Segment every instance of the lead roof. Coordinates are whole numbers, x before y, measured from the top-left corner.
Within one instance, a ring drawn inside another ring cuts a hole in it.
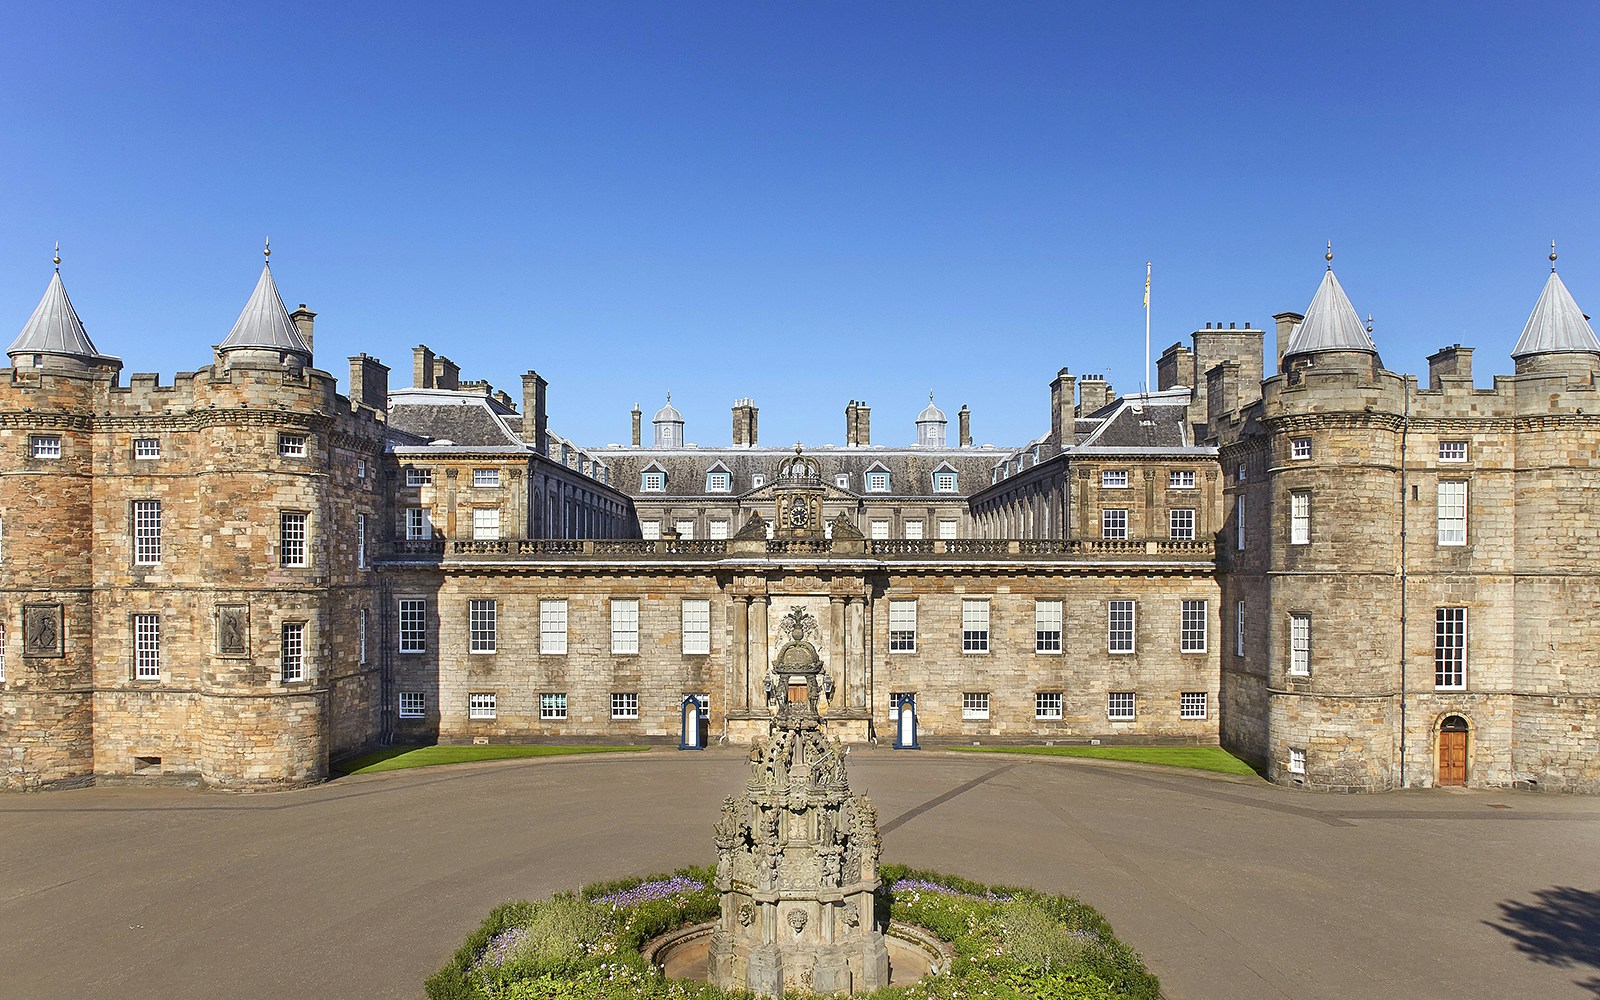
[[[273,279],[269,265],[264,267],[257,284],[229,334],[219,346],[220,350],[243,348],[259,348],[295,352],[309,357],[311,353],[294,322],[290,318]]]
[[[8,354],[56,354],[83,357],[106,357],[95,348],[69,298],[58,270],[52,277],[43,297],[18,336],[8,349]]]
[[[1304,319],[1293,330],[1285,351],[1285,356],[1322,351],[1362,351],[1376,353],[1376,348],[1359,316],[1334,274],[1330,266],[1306,311]]]
[[[1513,359],[1545,353],[1579,352],[1600,353],[1600,343],[1585,316],[1553,268],[1511,355]]]

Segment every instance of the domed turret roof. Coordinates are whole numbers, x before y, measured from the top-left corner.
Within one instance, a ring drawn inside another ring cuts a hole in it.
[[[1600,343],[1588,321],[1553,268],[1511,356],[1515,359],[1537,354],[1582,352],[1600,353]]]
[[[919,424],[929,422],[949,423],[946,416],[933,402],[933,396],[930,391],[928,404],[918,415],[915,421]]]
[[[57,270],[52,277],[45,294],[16,339],[8,349],[9,355],[52,354],[91,358],[105,357],[94,346],[71,302]]]
[[[670,393],[668,393],[666,404],[656,412],[653,418],[653,423],[672,422],[683,423],[684,419],[682,415],[671,403]]]
[[[223,351],[247,348],[264,349],[294,352],[309,358],[311,353],[294,322],[290,318],[277,289],[269,265],[265,265],[254,290],[228,336],[218,347]]]
[[[1295,329],[1284,352],[1284,356],[1323,351],[1359,351],[1378,353],[1359,316],[1335,276],[1330,265],[1301,322]]]

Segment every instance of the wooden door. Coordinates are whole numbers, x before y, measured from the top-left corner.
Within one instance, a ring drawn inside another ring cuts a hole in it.
[[[1467,754],[1468,732],[1446,730],[1439,733],[1439,762],[1438,783],[1443,786],[1462,786],[1466,785],[1467,769]]]

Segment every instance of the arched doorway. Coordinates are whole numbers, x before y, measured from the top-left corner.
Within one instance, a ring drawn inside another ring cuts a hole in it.
[[[1466,786],[1467,780],[1469,726],[1466,720],[1458,715],[1449,715],[1441,723],[1438,739],[1438,785],[1443,786]]]

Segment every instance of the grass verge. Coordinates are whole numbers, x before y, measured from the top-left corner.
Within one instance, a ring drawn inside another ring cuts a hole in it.
[[[1258,774],[1251,766],[1223,749],[1214,747],[1077,746],[953,746],[947,749],[967,752],[1006,753],[1084,758],[1145,763],[1241,775]]]
[[[468,762],[594,753],[643,751],[649,748],[642,746],[543,745],[472,745],[458,746],[438,745],[415,747],[393,747],[371,753],[334,765],[334,769],[342,774],[351,775]]]

